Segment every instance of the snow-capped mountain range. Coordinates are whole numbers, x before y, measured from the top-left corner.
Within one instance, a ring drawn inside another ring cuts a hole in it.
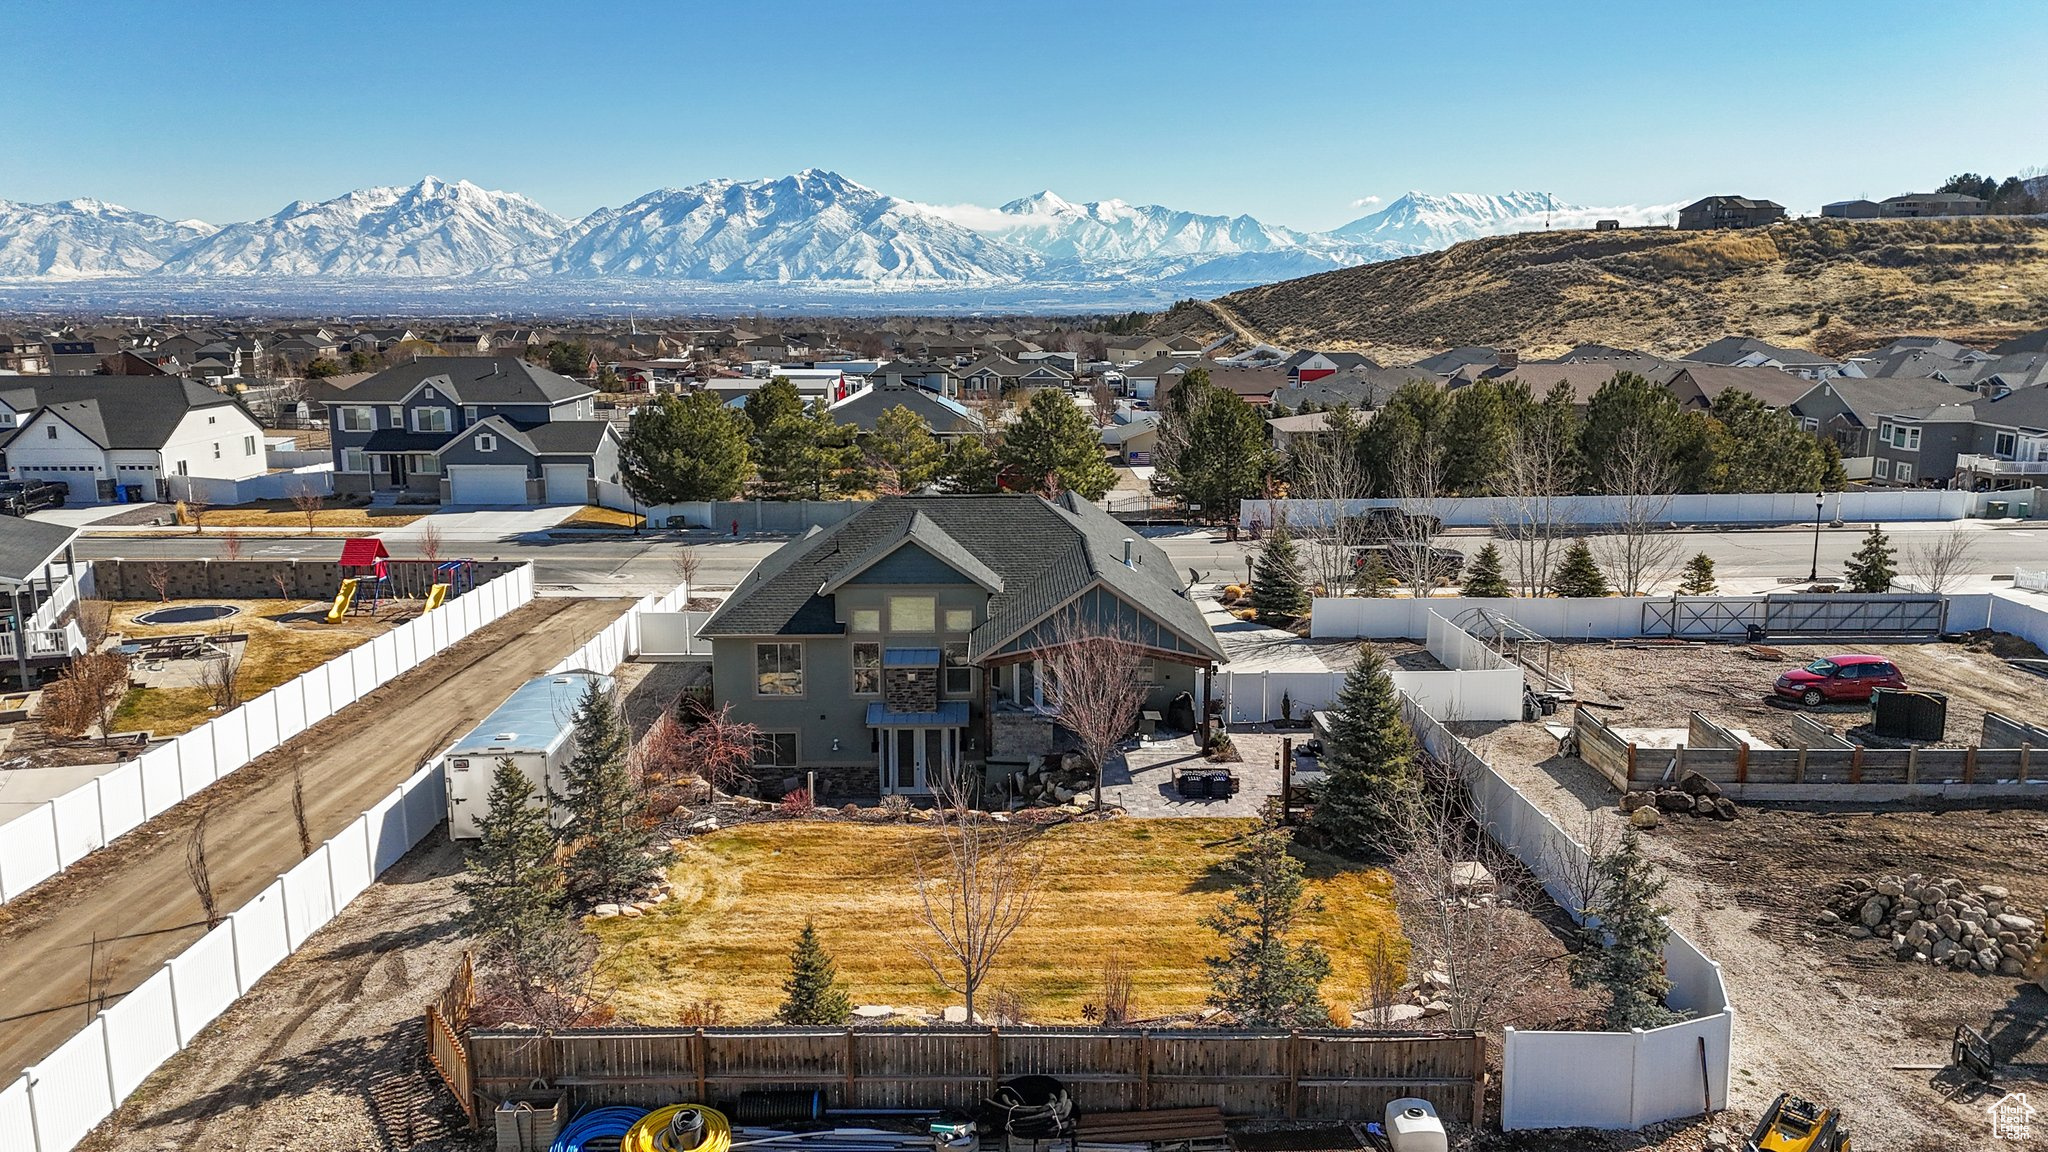
[[[1586,227],[1597,214],[1643,220],[1645,211],[1579,208],[1540,193],[1430,195],[1415,191],[1330,233],[1303,232],[1239,216],[1208,215],[1113,200],[1074,204],[1047,190],[991,209],[934,206],[892,197],[831,172],[810,169],[775,180],[712,180],[684,189],[662,189],[570,222],[522,196],[429,177],[410,187],[372,187],[320,202],[296,201],[268,217],[218,228],[195,221],[176,222],[89,199],[35,206],[0,201],[0,282],[124,280],[163,284],[500,286],[577,291],[579,286],[798,285],[890,289],[1154,285],[1175,290],[1218,291],[1423,252],[1475,237],[1556,226]]]

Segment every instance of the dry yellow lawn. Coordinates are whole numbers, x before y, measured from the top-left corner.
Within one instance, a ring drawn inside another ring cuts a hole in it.
[[[601,943],[599,975],[623,1016],[649,1024],[676,1023],[684,1008],[701,1000],[717,1003],[728,1022],[762,1021],[777,1009],[792,939],[806,919],[813,919],[854,1002],[937,1008],[959,1000],[935,983],[912,949],[929,936],[919,921],[913,852],[939,850],[929,827],[790,821],[736,827],[691,840],[670,872],[676,897],[644,918],[590,921]],[[1202,1007],[1209,987],[1204,957],[1215,950],[1216,936],[1198,922],[1222,898],[1224,881],[1215,870],[1253,822],[1240,819],[1158,819],[1064,825],[1041,834],[1046,863],[1039,900],[983,993],[1015,992],[1031,1021],[1080,1022],[1083,1005],[1098,999],[1104,958],[1119,955],[1134,969],[1133,1012],[1147,1017]],[[1301,853],[1324,909],[1310,919],[1309,932],[1331,952],[1335,970],[1323,989],[1325,1000],[1347,1009],[1359,999],[1364,959],[1378,933],[1387,932],[1397,959],[1406,960],[1387,875],[1313,852]]]
[[[234,506],[208,507],[198,511],[184,504],[178,518],[180,523],[191,526],[196,518],[207,528],[307,529],[306,516],[289,500],[265,500]],[[314,512],[314,526],[325,528],[396,528],[412,523],[432,510],[420,507],[378,507],[322,508]]]
[[[110,629],[128,638],[232,632],[250,636],[240,672],[240,698],[248,700],[389,630],[398,620],[393,612],[378,620],[366,615],[351,615],[338,624],[325,623],[326,602],[211,599],[200,601],[170,601],[171,606],[183,603],[216,603],[236,605],[242,612],[220,620],[186,624],[144,625],[135,623],[135,616],[166,605],[153,602],[124,601],[113,604]],[[130,689],[112,721],[117,731],[147,730],[162,738],[194,729],[214,715],[208,690],[199,688]],[[278,618],[287,614],[302,618],[286,620]]]
[[[585,506],[564,520],[561,527],[610,527],[630,529],[644,525],[646,516],[598,506]]]

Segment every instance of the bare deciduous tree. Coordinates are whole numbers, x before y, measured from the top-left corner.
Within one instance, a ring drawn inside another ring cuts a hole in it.
[[[228,633],[224,630],[216,633],[210,643],[213,652],[201,658],[197,672],[198,685],[207,691],[214,707],[223,712],[239,706],[239,675],[246,650],[246,643],[227,640]]]
[[[207,856],[206,833],[209,808],[203,806],[189,834],[186,847],[186,861],[187,873],[203,912],[209,931],[221,923],[217,899],[212,886]]]
[[[221,536],[220,547],[222,559],[232,561],[242,559],[243,551],[242,538],[237,530],[230,528]]]
[[[1074,735],[1095,769],[1094,801],[1098,810],[1102,802],[1102,779],[1120,743],[1135,727],[1148,687],[1141,674],[1146,651],[1137,643],[1130,628],[1118,622],[1097,623],[1083,619],[1077,608],[1069,610],[1046,624],[1048,646],[1037,654],[1047,681],[1047,695],[1057,711],[1059,723]]]
[[[692,701],[684,705],[686,717],[666,716],[657,720],[640,744],[639,768],[645,777],[659,776],[670,786],[691,774],[700,779],[710,791],[732,791],[740,781],[751,777],[759,731],[755,725],[733,719],[729,705],[714,712]]]
[[[1494,532],[1507,543],[1517,594],[1532,598],[1547,594],[1550,574],[1556,567],[1564,548],[1577,534],[1572,513],[1575,472],[1572,443],[1546,422],[1534,421],[1511,424],[1503,470],[1497,482],[1501,499],[1495,503]]]
[[[1571,833],[1584,852],[1562,845],[1555,845],[1546,853],[1545,868],[1562,890],[1560,897],[1567,906],[1565,910],[1574,920],[1582,923],[1591,910],[1597,907],[1604,884],[1601,873],[1603,863],[1619,845],[1621,839],[1620,826],[1602,810],[1588,813]]]
[[[1422,802],[1412,806],[1411,849],[1400,856],[1392,867],[1400,890],[1414,902],[1413,914],[1404,906],[1402,924],[1412,943],[1411,966],[1421,956],[1446,979],[1443,997],[1450,1009],[1446,1024],[1451,1028],[1484,1030],[1500,1025],[1510,1007],[1568,953],[1547,934],[1530,930],[1524,909],[1536,893],[1519,864],[1479,828],[1464,804],[1462,787],[1451,768],[1425,755],[1422,762],[1426,782]],[[1491,875],[1492,892],[1481,892],[1474,887],[1475,863]]]
[[[435,524],[429,523],[422,526],[414,538],[416,549],[421,559],[431,565],[439,562],[443,545],[443,537],[441,529]]]
[[[284,570],[273,572],[271,579],[278,590],[280,599],[287,602],[291,601],[291,580]]]
[[[671,556],[671,564],[680,581],[690,592],[694,592],[696,587],[696,578],[702,563],[702,555],[696,548],[684,547],[676,550]]]
[[[1092,414],[1098,427],[1106,427],[1114,422],[1116,394],[1105,378],[1096,377],[1088,390],[1093,406]]]
[[[1290,495],[1298,502],[1289,518],[1307,577],[1331,595],[1340,595],[1353,584],[1356,575],[1353,559],[1355,550],[1366,542],[1363,518],[1346,514],[1351,502],[1368,496],[1371,479],[1359,459],[1357,447],[1359,425],[1346,409],[1328,414],[1328,431],[1323,435],[1295,440],[1290,459]]]
[[[1084,1016],[1104,1027],[1121,1027],[1131,1020],[1130,1007],[1134,983],[1132,967],[1120,953],[1112,952],[1103,961],[1100,973],[1099,1003],[1084,1006]]]
[[[935,782],[933,829],[941,847],[934,862],[922,851],[916,855],[915,885],[920,900],[919,917],[934,939],[911,947],[942,986],[963,996],[969,1020],[974,1019],[976,994],[991,973],[1005,945],[1032,911],[1044,860],[1026,827],[1013,823],[1000,823],[973,809],[964,781],[951,776]]]
[[[1927,593],[1941,594],[1955,585],[1959,579],[1967,575],[1974,557],[1974,534],[1967,529],[1954,527],[1941,532],[1922,534],[1909,540],[1903,550],[1904,570],[1917,579]]]
[[[1372,949],[1367,953],[1365,961],[1365,983],[1361,1000],[1362,1009],[1374,1027],[1387,1028],[1392,1022],[1392,1008],[1400,986],[1400,966],[1395,960],[1385,932],[1379,932],[1375,937]]]
[[[1410,444],[1389,474],[1398,509],[1403,514],[1387,550],[1389,571],[1415,598],[1426,598],[1446,582],[1439,572],[1435,556],[1437,535],[1440,530],[1439,499],[1444,493],[1448,446],[1443,444],[1436,429],[1425,429],[1416,443]]]
[[[195,535],[203,533],[205,516],[210,509],[210,505],[197,497],[193,496],[182,502],[187,516],[193,528]]]
[[[151,563],[144,568],[145,581],[158,596],[160,602],[168,602],[168,589],[171,574],[168,565],[161,563]]]
[[[1597,538],[1594,548],[1616,589],[1623,596],[1651,595],[1657,585],[1670,579],[1682,566],[1682,538],[1672,532],[1666,516],[1678,483],[1677,466],[1655,429],[1637,424],[1617,434],[1611,457],[1598,465],[1602,490],[1610,496],[1612,533]]]
[[[324,506],[324,496],[309,486],[301,486],[291,499],[294,506],[304,519],[308,535],[312,535],[316,529],[320,513]]]

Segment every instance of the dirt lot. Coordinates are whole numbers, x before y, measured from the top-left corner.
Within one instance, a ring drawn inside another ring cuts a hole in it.
[[[2017,719],[2048,717],[2048,679],[2018,671],[1976,643],[1864,644],[1837,642],[1817,645],[1773,644],[1786,658],[1753,659],[1737,646],[1725,644],[1637,649],[1596,644],[1561,644],[1553,647],[1552,668],[1568,670],[1579,697],[1620,706],[1599,713],[1611,725],[1630,727],[1685,727],[1689,710],[1699,709],[1726,726],[1746,730],[1775,747],[1794,746],[1790,720],[1803,712],[1845,733],[1869,722],[1870,709],[1861,705],[1829,705],[1813,710],[1771,699],[1772,686],[1779,672],[1844,651],[1881,655],[1897,664],[1911,687],[1948,693],[1947,746],[1964,747],[1977,741],[1985,711],[1997,711]]]
[[[2014,906],[2031,915],[2048,901],[2048,807],[1984,801],[1973,805],[1745,805],[1735,824],[1672,819],[1646,837],[1647,850],[1666,868],[1673,923],[1720,963],[1737,1011],[1733,1107],[1747,1122],[1781,1089],[1841,1105],[1852,1118],[1860,1147],[1915,1150],[1990,1146],[1984,1096],[1947,1074],[1897,1065],[1944,1065],[1955,1024],[1968,1023],[1990,1034],[2002,1060],[2048,1061],[2048,996],[2013,979],[1973,976],[1899,963],[1881,945],[1825,931],[1814,921],[1820,893],[1849,876],[1915,871],[2010,887]],[[1559,648],[1582,695],[1622,705],[1609,722],[1634,727],[1682,727],[1689,708],[1705,707],[1714,718],[1770,741],[1788,714],[1760,699],[1781,664],[1750,661],[1728,648],[1641,651],[1581,645]],[[1556,756],[1556,739],[1536,724],[1459,726],[1484,757],[1564,826],[1577,832],[1588,818],[1618,823],[1617,793],[1582,761]],[[2048,684],[1957,644],[1864,647],[1897,660],[1911,684],[1950,692],[1950,737],[1967,742],[1988,708],[2019,717],[2048,715]],[[1865,722],[1869,710],[1844,707],[1822,713],[1840,731]],[[1794,660],[1825,654],[1820,649],[1787,650]]]
[[[202,806],[207,807],[213,885],[222,909],[235,910],[301,858],[289,801],[295,763],[303,770],[310,830],[315,842],[326,840],[411,773],[421,761],[472,725],[520,684],[540,672],[623,611],[627,601],[548,599],[525,607],[374,693],[363,701],[119,840],[21,899],[0,907],[0,1002],[10,1009],[0,1024],[0,1079],[9,1078],[59,1045],[83,1022],[87,955],[96,932],[101,983],[116,995],[137,984],[203,932],[204,920],[186,872],[186,845]]]

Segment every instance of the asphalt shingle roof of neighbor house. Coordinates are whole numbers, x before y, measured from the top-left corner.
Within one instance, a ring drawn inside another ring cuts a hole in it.
[[[1515,380],[1526,386],[1534,398],[1540,401],[1560,382],[1571,390],[1574,404],[1586,405],[1600,388],[1621,373],[1630,372],[1657,382],[1667,375],[1662,370],[1666,362],[1647,357],[1627,360],[1594,360],[1555,364],[1549,363],[1523,363],[1512,369],[1501,369],[1484,373],[1485,378],[1501,381]]]
[[[1772,367],[1735,367],[1699,364],[1683,364],[1667,381],[1667,387],[1676,385],[1680,378],[1689,378],[1710,404],[1724,392],[1738,390],[1747,393],[1768,407],[1775,409],[1787,407],[1812,389],[1812,381]]]
[[[2034,387],[2015,391],[1995,399],[1979,399],[1968,406],[1976,422],[2017,428],[2048,429],[2048,387]]]
[[[492,415],[453,435],[435,435],[435,445],[427,450],[443,452],[479,432],[487,432],[520,448],[532,456],[587,456],[596,450],[610,426],[605,420],[557,421],[522,429],[502,416]]]
[[[2001,356],[2019,353],[2048,351],[2048,327],[2036,331],[2012,338],[1995,346],[1990,350],[1993,354]]]
[[[982,430],[982,421],[972,411],[952,400],[917,386],[878,385],[854,394],[830,408],[831,414],[838,422],[856,427],[863,431],[873,431],[879,418],[885,413],[899,406],[906,408],[922,420],[932,432],[943,435],[966,434]]]
[[[159,450],[186,415],[192,410],[216,407],[241,407],[237,400],[196,381],[173,377],[70,377],[41,380],[31,387],[37,405],[65,420],[102,448],[117,450]],[[19,436],[26,423],[9,440]]]
[[[1968,381],[1973,384],[1995,378],[2006,387],[2015,390],[2034,387],[2048,382],[2048,352],[2007,354],[1971,365]]]
[[[1883,414],[1909,411],[1920,411],[1942,406],[1969,402],[1975,396],[1969,390],[1935,380],[1914,377],[1864,379],[1837,378],[1808,386],[1803,396],[1834,395],[1861,426],[1875,427]]]
[[[1761,353],[1787,366],[1827,366],[1837,364],[1835,360],[1806,350],[1780,347],[1752,337],[1727,336],[1716,340],[1682,357],[1683,360],[1710,364],[1731,365],[1754,353]]]
[[[78,530],[74,527],[10,516],[0,516],[0,581],[20,583],[39,573],[47,562],[69,545]]]
[[[554,404],[594,394],[594,388],[523,361],[519,357],[507,355],[466,357],[444,356],[421,357],[382,371],[355,385],[347,394],[350,401],[373,402],[395,402],[403,400],[426,378],[445,376],[455,401],[466,404]]]
[[[871,561],[875,549],[914,539],[913,532],[935,531],[948,543],[917,546],[959,550],[1001,581],[1001,589],[991,595],[987,620],[970,636],[970,658],[979,658],[1098,583],[1106,585],[1121,599],[1158,620],[1190,646],[1219,661],[1226,659],[1197,606],[1184,596],[1170,560],[1158,547],[1070,492],[1051,502],[1037,496],[997,495],[908,496],[883,499],[830,528],[815,529],[765,558],[699,631],[707,636],[838,635],[844,631],[823,588],[847,569]],[[1136,565],[1123,564],[1124,540],[1132,538]],[[931,527],[912,526],[921,517]]]

